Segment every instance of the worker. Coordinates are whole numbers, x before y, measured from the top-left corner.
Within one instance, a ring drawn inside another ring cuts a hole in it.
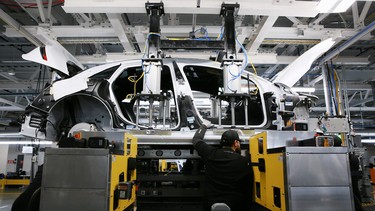
[[[202,158],[205,164],[205,186],[204,194],[205,200],[204,204],[205,210],[211,210],[211,206],[216,203],[226,203],[231,209],[231,211],[243,211],[250,210],[250,206],[252,202],[252,186],[254,178],[249,158],[246,158],[240,155],[241,150],[240,143],[241,141],[237,132],[233,130],[228,130],[223,133],[220,142],[222,148],[216,148],[207,144],[203,141],[207,128],[212,125],[208,122],[204,122],[200,128],[196,132],[193,138],[193,144],[198,153]]]

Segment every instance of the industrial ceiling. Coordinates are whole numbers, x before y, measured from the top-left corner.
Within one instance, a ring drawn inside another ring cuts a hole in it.
[[[1,0],[0,5],[0,117],[1,129],[5,131],[17,130],[17,119],[25,108],[51,79],[48,68],[22,59],[21,55],[30,51],[36,46],[52,44],[62,45],[83,64],[87,67],[118,60],[141,58],[148,32],[148,18],[145,8],[145,1],[116,0]],[[356,1],[346,12],[336,13],[318,10],[319,1],[297,0],[238,0],[240,7],[236,21],[236,31],[239,42],[246,48],[248,57],[257,70],[257,74],[270,79],[299,56],[322,40],[331,37],[337,41],[336,48],[375,21],[375,3],[371,1]],[[375,127],[375,108],[373,90],[371,86],[375,79],[375,46],[374,31],[362,37],[351,46],[329,61],[338,72],[342,83],[342,94],[347,96],[346,103],[355,128],[367,132],[372,132]],[[188,38],[191,31],[195,32],[195,37],[209,37],[216,40],[221,31],[222,19],[219,15],[222,1],[214,0],[164,0],[165,12],[161,25],[161,33],[164,38]],[[318,116],[325,112],[321,69],[312,67],[296,86],[313,87],[317,90],[313,94],[320,97],[312,111],[312,115]],[[174,57],[208,58],[215,53],[210,51],[169,51],[164,54]],[[247,70],[252,71],[250,66]]]

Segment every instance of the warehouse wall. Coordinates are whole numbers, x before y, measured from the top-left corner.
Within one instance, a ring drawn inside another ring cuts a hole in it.
[[[16,160],[18,155],[22,155],[22,149],[23,145],[9,145],[7,160]],[[26,171],[26,175],[30,175],[31,167],[31,154],[24,154],[23,170]],[[16,170],[16,163],[7,163],[6,170],[8,172],[15,172]]]
[[[0,173],[1,173],[5,174],[6,172],[7,163],[8,153],[8,146],[10,145],[0,145]]]

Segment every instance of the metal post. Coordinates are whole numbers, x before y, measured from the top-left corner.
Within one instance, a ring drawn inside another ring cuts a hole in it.
[[[166,104],[167,100],[168,99],[163,99],[163,127],[165,130],[166,118],[166,110],[167,102]]]
[[[221,125],[221,115],[222,117],[221,111],[222,103],[220,98],[219,101],[219,106],[218,119],[218,123],[220,127]]]
[[[136,128],[138,128],[139,124],[139,108],[140,100],[141,99],[137,98],[136,103]]]
[[[227,4],[223,3],[221,6],[220,16],[224,17],[224,35],[225,35],[224,39],[225,43],[226,57],[225,59],[236,59],[236,47],[235,26],[235,16],[237,16],[237,12],[239,9],[239,4]]]
[[[213,98],[211,98],[211,116],[212,118],[216,118],[218,115],[218,107],[217,100]]]
[[[153,112],[153,99],[149,99],[149,126],[152,126]]]
[[[148,37],[148,48],[147,57],[150,58],[159,58],[159,54],[160,36],[159,36],[155,34],[160,34],[160,19],[163,14],[164,16],[164,7],[163,3],[152,3],[146,2],[148,3],[145,3],[146,10],[149,17],[150,25],[150,34]]]
[[[325,66],[323,63],[322,68],[323,84],[325,99],[326,111],[328,116],[332,115],[331,114],[330,101],[330,93],[328,91],[328,86],[327,75],[326,71],[327,71]]]
[[[249,98],[245,97],[244,105],[245,113],[245,126],[248,126],[248,99]]]
[[[235,98],[233,97],[230,98],[231,108],[231,120],[232,126],[235,126],[235,110],[234,106]]]

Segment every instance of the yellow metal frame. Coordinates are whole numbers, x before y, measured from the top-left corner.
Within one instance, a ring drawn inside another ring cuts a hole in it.
[[[263,158],[265,161],[265,172],[260,172],[258,167],[256,166],[253,167],[254,175],[254,197],[256,202],[261,205],[271,210],[275,211],[286,210],[285,184],[284,175],[285,175],[284,170],[283,153],[267,153],[267,133],[263,132],[258,134],[251,137],[249,145],[250,149],[249,150],[251,154],[251,163],[259,163],[259,159]],[[274,203],[274,197],[273,188],[276,187],[280,189],[280,197],[281,205],[279,209]],[[258,198],[256,194],[256,183],[260,183],[260,197]],[[259,149],[262,145],[263,149],[263,153],[259,153]],[[259,139],[264,140],[260,145]]]
[[[28,179],[1,179],[0,182],[1,189],[4,189],[5,187],[5,185],[28,185],[30,184],[30,180]]]
[[[122,211],[127,208],[135,202],[136,195],[135,194],[136,189],[135,185],[133,186],[131,199],[128,200],[124,199],[119,199],[118,207],[114,210],[114,191],[116,190],[119,183],[119,175],[123,173],[126,181],[128,173],[127,171],[128,167],[128,158],[135,158],[137,153],[137,138],[131,134],[125,133],[124,136],[124,155],[112,155],[111,175],[110,188],[110,211]],[[135,181],[136,179],[136,170],[131,171],[130,182]],[[130,143],[130,147],[128,147],[128,143]]]

